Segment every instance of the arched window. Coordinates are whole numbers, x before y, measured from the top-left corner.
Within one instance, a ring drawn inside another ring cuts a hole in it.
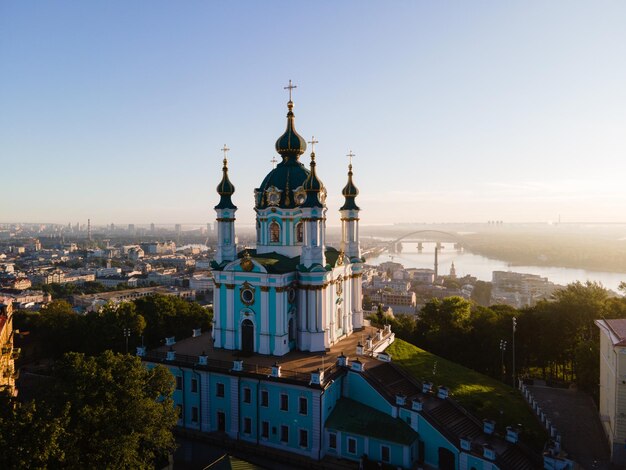
[[[279,224],[275,221],[274,221],[270,223],[269,230],[269,235],[270,243],[280,243],[280,228]]]
[[[261,225],[258,219],[256,222],[257,239],[257,243],[260,243],[261,241]]]
[[[295,228],[296,234],[296,238],[295,236],[296,242],[297,243],[303,243],[303,224],[302,222],[298,222],[296,225],[296,230]]]

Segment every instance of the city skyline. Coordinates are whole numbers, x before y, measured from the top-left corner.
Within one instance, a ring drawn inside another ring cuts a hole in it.
[[[0,149],[4,177],[0,222],[83,223],[90,217],[93,224],[213,222],[224,143],[229,147],[230,178],[237,189],[233,197],[241,225],[253,225],[253,192],[275,157],[274,140],[284,131],[288,79],[294,81],[296,128],[308,140],[315,134],[318,172],[328,191],[328,225],[339,225],[339,210],[350,150],[354,152],[354,183],[364,190],[360,200],[363,226],[399,222],[550,222],[623,222],[626,192],[619,176],[626,169],[623,130],[626,123],[626,61],[619,45],[626,43],[625,4],[592,5],[581,2],[556,2],[549,4],[437,4],[401,2],[390,5],[350,2],[310,6],[280,2],[223,4],[196,2],[174,7],[166,2],[130,5],[121,2],[86,4],[39,2],[0,6],[0,104]],[[308,167],[310,148],[300,159]]]

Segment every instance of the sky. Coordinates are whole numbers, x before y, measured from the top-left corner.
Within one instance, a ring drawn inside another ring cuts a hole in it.
[[[215,219],[216,187],[221,177],[222,145],[227,144],[238,222],[253,224],[253,191],[271,168],[275,142],[285,129],[288,96],[283,87],[293,79],[297,131],[308,140],[315,135],[317,170],[328,191],[328,224],[337,226],[350,149],[354,152],[354,181],[360,190],[361,224],[369,225],[402,222],[549,222],[626,222],[626,2],[616,1],[313,1],[23,1],[0,1],[0,222],[110,223],[204,223]],[[308,166],[309,151],[300,158]]]

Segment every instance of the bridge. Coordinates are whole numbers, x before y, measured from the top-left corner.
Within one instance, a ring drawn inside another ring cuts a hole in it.
[[[410,232],[399,237],[388,243],[385,249],[392,253],[395,253],[401,250],[401,243],[403,240],[408,241],[410,240],[418,242],[418,250],[421,249],[422,242],[427,241],[433,241],[437,242],[437,248],[441,248],[440,242],[451,242],[455,243],[455,247],[459,248],[463,248],[463,237],[456,233],[437,230],[419,230]]]

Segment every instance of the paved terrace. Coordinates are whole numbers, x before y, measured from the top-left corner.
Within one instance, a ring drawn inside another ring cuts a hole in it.
[[[171,348],[176,352],[174,360],[168,360],[166,356],[171,347],[165,345],[145,353],[143,360],[150,362],[169,363],[209,370],[230,372],[234,366],[234,361],[243,360],[242,372],[266,377],[272,374],[272,367],[277,363],[281,366],[281,378],[309,383],[311,379],[311,373],[319,369],[325,372],[320,382],[323,384],[331,378],[331,374],[337,371],[337,359],[342,353],[350,360],[357,358],[356,351],[359,341],[364,347],[364,354],[358,357],[367,370],[368,364],[379,363],[374,357],[374,351],[381,351],[394,341],[395,336],[393,332],[381,330],[381,339],[372,343],[372,347],[368,350],[365,346],[368,335],[375,339],[379,329],[371,326],[366,326],[360,330],[355,330],[352,335],[345,337],[331,348],[323,352],[311,352],[293,351],[281,357],[257,354],[247,356],[240,351],[214,348],[211,332],[206,332],[197,337],[187,338],[175,343]],[[207,360],[206,365],[199,364],[201,356],[206,356]]]

